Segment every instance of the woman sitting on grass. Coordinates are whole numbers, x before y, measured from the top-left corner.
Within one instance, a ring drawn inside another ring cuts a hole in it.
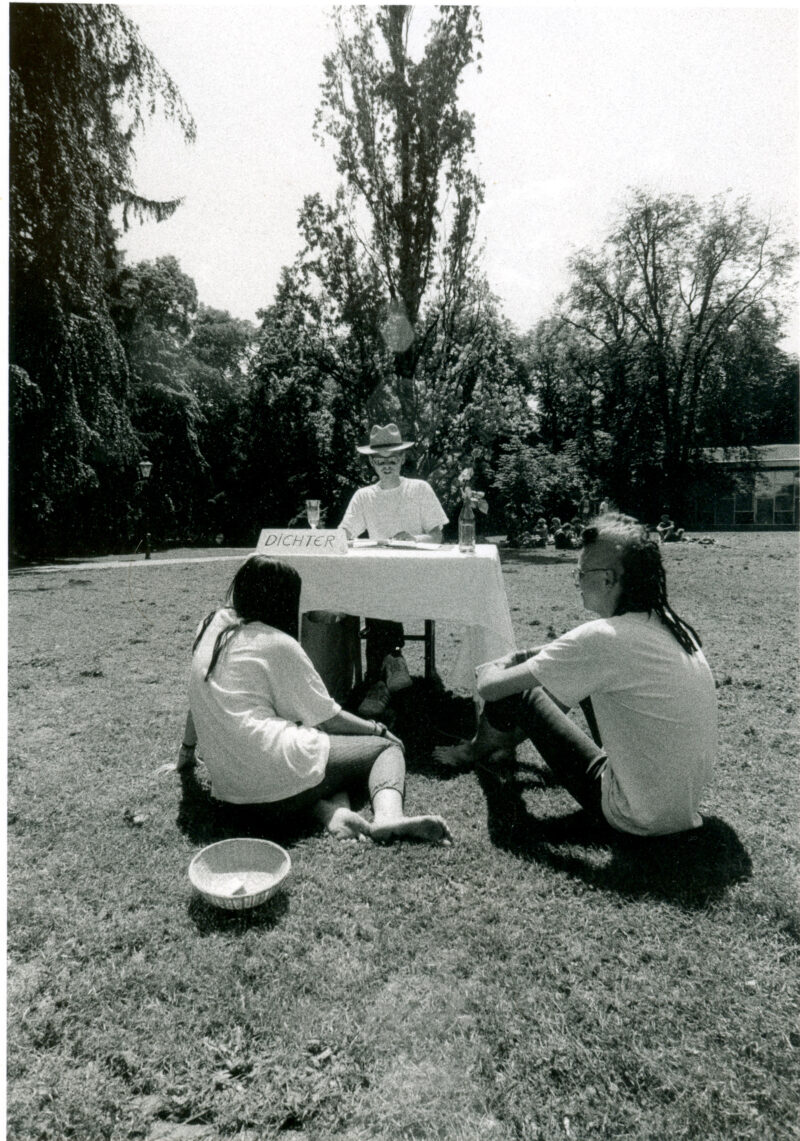
[[[409,838],[434,842],[452,839],[446,824],[438,815],[406,816],[403,810],[405,763],[402,742],[382,724],[346,713],[332,697],[297,639],[301,578],[293,568],[267,556],[253,555],[238,570],[227,593],[228,606],[210,613],[200,626],[194,644],[189,689],[189,712],[177,768],[182,769],[194,762],[195,748],[211,773],[213,796],[232,804],[261,804],[287,811],[309,808],[335,838],[342,840]],[[374,814],[372,823],[351,809],[347,788],[366,781]]]

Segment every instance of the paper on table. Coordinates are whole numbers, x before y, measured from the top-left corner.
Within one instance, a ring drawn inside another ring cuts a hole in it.
[[[406,540],[386,540],[356,539],[352,541],[353,548],[379,548],[408,549],[428,551],[438,551],[451,549],[454,544],[444,544],[429,542]]]

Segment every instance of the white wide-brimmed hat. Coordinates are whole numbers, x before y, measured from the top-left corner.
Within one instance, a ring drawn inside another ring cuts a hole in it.
[[[397,424],[391,422],[384,426],[374,425],[370,432],[370,440],[368,445],[357,446],[357,450],[360,454],[369,455],[384,455],[402,452],[407,450],[414,446],[414,442],[404,442]]]

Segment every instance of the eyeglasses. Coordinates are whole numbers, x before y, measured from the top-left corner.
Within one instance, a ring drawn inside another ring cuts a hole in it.
[[[580,586],[584,577],[589,574],[603,572],[610,572],[616,574],[613,568],[592,568],[585,570],[581,570],[578,568],[574,568],[573,575],[574,582],[576,586]]]

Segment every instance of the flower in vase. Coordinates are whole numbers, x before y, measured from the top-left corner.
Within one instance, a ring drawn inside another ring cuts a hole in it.
[[[458,478],[463,503],[468,504],[474,509],[484,514],[488,514],[488,504],[486,501],[484,492],[474,490],[471,486],[470,481],[473,475],[473,469],[468,467],[462,470]]]

